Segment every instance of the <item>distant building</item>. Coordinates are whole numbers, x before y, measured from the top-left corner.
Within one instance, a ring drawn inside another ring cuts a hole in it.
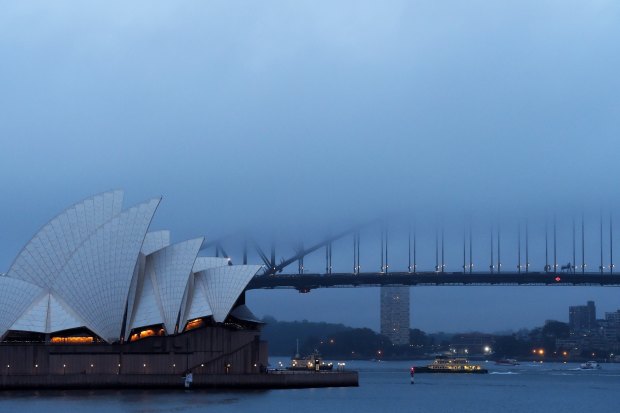
[[[616,343],[620,341],[620,310],[613,312],[606,312],[604,322],[602,323],[605,337],[611,342],[615,342]]]
[[[570,349],[571,353],[583,356],[604,352],[611,354],[616,353],[620,351],[620,310],[613,312],[606,312],[604,319],[596,320],[596,309],[593,301],[588,301],[586,306],[573,306],[569,307],[569,323],[571,335],[570,339],[566,340],[557,340],[556,345],[563,350]]]
[[[579,354],[581,346],[581,340],[577,337],[578,338],[562,339],[556,339],[556,350],[561,351],[566,351],[571,354]]]
[[[467,333],[463,334],[457,334],[452,338],[451,347],[454,353],[458,354],[467,355],[491,354],[494,343],[494,339],[491,334],[475,333]]]
[[[381,334],[389,338],[394,345],[408,345],[410,341],[410,287],[381,287],[380,314]]]
[[[586,306],[569,306],[569,325],[571,332],[575,333],[594,330],[597,326],[596,319],[596,312],[595,303],[592,301],[588,301]]]
[[[620,310],[618,310],[614,312],[606,312],[605,315],[605,320],[608,320],[606,321],[611,322],[620,325]]]

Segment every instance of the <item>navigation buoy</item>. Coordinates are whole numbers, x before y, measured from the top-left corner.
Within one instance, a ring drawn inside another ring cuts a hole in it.
[[[415,367],[411,367],[410,372],[410,383],[413,384],[414,384],[414,377],[415,371]]]

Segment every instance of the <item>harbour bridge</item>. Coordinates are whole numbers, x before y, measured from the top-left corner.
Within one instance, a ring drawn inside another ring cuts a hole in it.
[[[445,262],[446,254],[444,229],[436,229],[434,242],[435,262],[431,269],[421,270],[418,261],[418,238],[415,227],[407,226],[407,238],[399,243],[407,245],[406,271],[391,271],[390,266],[390,238],[387,226],[376,221],[344,231],[326,238],[306,248],[298,245],[290,257],[276,260],[276,245],[272,241],[269,256],[254,239],[243,238],[243,263],[247,264],[249,250],[253,249],[264,263],[264,269],[250,281],[247,290],[293,288],[302,293],[309,293],[312,289],[342,287],[381,287],[381,332],[399,344],[408,343],[409,325],[409,287],[414,286],[620,286],[620,274],[614,273],[613,252],[613,224],[610,216],[608,233],[604,231],[602,217],[600,222],[597,247],[600,256],[598,271],[587,271],[585,227],[582,220],[579,243],[575,222],[572,226],[571,262],[563,265],[558,265],[557,231],[555,221],[550,229],[545,224],[544,241],[544,266],[538,266],[543,270],[534,270],[530,262],[530,237],[528,224],[518,230],[516,248],[510,254],[518,260],[514,270],[508,271],[502,267],[502,236],[499,226],[491,234],[491,241],[486,247],[489,259],[486,271],[474,270],[473,238],[471,228],[463,234],[460,255],[462,262],[460,271],[447,271]],[[368,243],[376,243],[380,249],[373,249],[375,254],[381,257],[376,271],[361,271],[361,231],[362,227],[379,227]],[[324,272],[307,272],[303,260],[311,254],[324,257]],[[333,271],[334,251],[333,244],[339,240],[338,258],[351,262],[350,271]],[[229,257],[225,249],[224,239],[205,243],[203,249],[213,248],[217,256]],[[347,238],[351,243],[349,247],[342,248]],[[401,253],[400,268],[404,267]],[[608,244],[603,242],[608,235]]]
[[[500,230],[491,235],[491,242],[488,246],[490,261],[486,271],[474,270],[472,231],[463,237],[461,271],[446,271],[444,230],[437,231],[435,239],[435,266],[421,271],[418,261],[418,240],[414,229],[408,227],[408,259],[406,271],[390,271],[390,261],[389,234],[386,227],[376,222],[356,227],[326,238],[307,248],[298,247],[292,256],[276,261],[276,245],[272,243],[269,257],[254,239],[243,239],[243,263],[248,264],[248,248],[253,247],[264,264],[264,270],[250,282],[247,289],[293,288],[305,293],[317,288],[379,286],[435,286],[476,285],[538,286],[551,285],[582,286],[620,286],[620,274],[614,273],[613,226],[610,218],[608,252],[604,251],[602,219],[600,229],[600,261],[597,271],[586,270],[585,239],[583,222],[581,229],[581,258],[577,253],[577,235],[573,224],[572,263],[558,265],[557,239],[555,222],[552,231],[545,230],[545,263],[541,271],[532,271],[530,261],[529,229],[525,226],[524,235],[519,231],[516,255],[519,259],[515,270],[504,270],[502,260],[502,240]],[[380,226],[375,242],[380,239],[380,265],[376,271],[362,271],[360,261],[361,227]],[[349,237],[352,241],[352,247],[342,251],[342,255],[351,254],[351,271],[333,271],[333,242]],[[324,254],[325,272],[307,272],[304,266],[304,258],[311,254]],[[225,238],[203,244],[202,250],[213,248],[216,256],[230,257],[224,247]],[[296,272],[289,271],[296,266]]]

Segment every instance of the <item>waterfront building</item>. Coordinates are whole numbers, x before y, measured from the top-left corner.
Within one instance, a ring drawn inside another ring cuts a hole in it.
[[[410,291],[409,287],[381,287],[380,292],[380,326],[381,334],[389,338],[394,346],[409,345],[410,339]]]
[[[69,207],[40,229],[18,254],[7,273],[0,277],[0,361],[4,377],[82,374],[174,374],[191,371],[195,373],[254,373],[268,364],[266,346],[260,339],[260,322],[245,305],[244,291],[251,278],[261,269],[260,265],[233,265],[229,258],[200,256],[203,237],[172,243],[170,231],[148,231],[161,198],[155,198],[126,209],[122,207],[123,191],[110,191],[89,198]]]

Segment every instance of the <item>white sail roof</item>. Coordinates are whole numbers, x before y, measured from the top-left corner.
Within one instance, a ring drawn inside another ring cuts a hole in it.
[[[183,299],[196,257],[205,238],[199,238],[172,245],[153,254],[152,267],[157,285],[156,290],[164,311],[165,329],[168,334],[174,333],[179,314],[184,314],[185,310],[182,306]]]
[[[37,299],[31,305],[15,322],[9,329],[11,330],[26,331],[45,333],[47,332],[47,316],[49,305],[49,294],[43,294]]]
[[[144,240],[141,251],[144,255],[148,255],[154,252],[166,247],[170,245],[170,231],[166,230],[161,230],[147,233]]]
[[[36,299],[29,309],[24,312],[15,323],[11,326],[10,330],[27,331],[43,333],[49,333],[81,327],[86,325],[84,321],[80,320],[78,316],[61,300],[50,293],[45,293],[40,298]]]
[[[144,308],[155,308],[161,311],[160,319],[163,319],[164,327],[168,334],[174,333],[179,315],[185,313],[183,306],[184,296],[195,260],[204,238],[199,238],[174,244],[155,252],[147,257],[142,290],[136,301],[137,305],[136,318],[131,324],[130,329],[153,324],[154,317],[144,318],[142,314],[155,312]],[[151,297],[149,288],[152,288],[153,299]]]
[[[123,191],[110,191],[86,199],[68,208],[40,229],[19,253],[9,270],[9,276],[30,282],[44,288],[50,288],[75,249],[99,227],[121,212],[123,196]]]
[[[81,318],[87,322],[87,327],[107,341],[112,342],[119,338],[130,286],[135,267],[144,238],[156,209],[161,199],[156,198],[122,212],[104,224],[78,247],[63,269],[54,285],[55,292],[69,304]]]
[[[191,280],[192,284],[189,289],[190,297],[187,311],[184,320],[185,324],[190,320],[213,315],[213,312],[209,304],[205,288],[205,282],[196,279],[205,276],[201,273],[197,273],[192,276]]]
[[[190,277],[190,282],[188,283],[185,314],[181,319],[183,326],[190,320],[214,315],[208,301],[205,288],[204,287],[205,283],[194,279],[197,277],[201,277],[200,272],[210,268],[226,266],[230,265],[230,258],[220,257],[197,257],[193,267],[193,273]]]
[[[201,257],[196,258],[192,272],[196,273],[211,268],[230,265],[230,258],[220,257]]]
[[[230,315],[240,320],[249,321],[255,323],[263,324],[265,323],[252,313],[252,312],[245,304],[235,307],[230,313]]]
[[[199,273],[201,275],[194,280],[202,283],[205,289],[209,304],[213,312],[213,317],[216,322],[224,322],[232,307],[251,279],[260,269],[261,265],[234,265],[232,266],[227,266],[211,268]]]
[[[0,337],[3,337],[6,332],[23,313],[34,303],[37,298],[42,296],[44,292],[42,288],[28,282],[6,276],[0,276]]]
[[[156,293],[151,276],[146,276],[144,273],[138,282],[139,284],[136,295],[135,303],[135,307],[129,327],[126,332],[126,336],[128,337],[131,330],[135,328],[164,323],[163,310],[160,306],[160,302],[156,297]]]
[[[53,294],[49,294],[49,305],[47,321],[47,328],[46,332],[50,333],[84,326],[88,325],[83,321],[79,317],[69,306]]]
[[[142,286],[144,274],[144,270],[146,263],[146,258],[144,254],[140,252],[133,274],[128,296],[127,310],[125,334],[125,339],[129,338],[130,328],[132,321],[135,317],[136,304],[136,299],[140,294],[140,290]]]

